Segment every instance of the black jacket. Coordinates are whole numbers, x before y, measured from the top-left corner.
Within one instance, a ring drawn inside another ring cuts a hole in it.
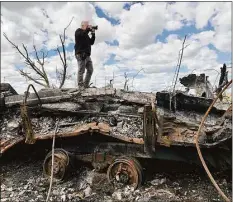
[[[83,30],[79,28],[78,28],[75,33],[75,54],[86,52],[85,53],[90,56],[91,54],[91,45],[93,45],[95,41],[95,33],[92,33],[92,37],[90,38],[88,34],[89,32],[89,30]]]

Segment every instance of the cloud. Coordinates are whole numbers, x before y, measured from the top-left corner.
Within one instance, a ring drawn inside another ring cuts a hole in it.
[[[17,91],[21,92],[25,91],[29,82],[18,73],[16,66],[22,66],[26,69],[23,59],[16,52],[3,36],[3,32],[6,32],[9,38],[20,46],[23,42],[32,52],[34,43],[38,50],[42,48],[49,50],[52,56],[46,59],[46,63],[45,67],[52,83],[58,85],[56,78],[56,69],[62,69],[62,64],[58,55],[51,52],[61,44],[59,36],[64,30],[73,16],[74,19],[66,31],[67,38],[66,43],[67,47],[73,44],[75,30],[79,27],[82,20],[88,20],[93,24],[98,25],[99,29],[96,33],[96,41],[94,46],[92,46],[92,58],[94,70],[91,82],[98,87],[108,84],[110,79],[114,78],[114,87],[123,88],[125,80],[124,73],[128,73],[129,83],[129,88],[132,90],[153,91],[165,89],[171,84],[174,75],[174,71],[178,61],[178,54],[183,42],[184,33],[189,33],[186,42],[189,46],[184,51],[180,76],[181,77],[192,71],[200,73],[204,71],[210,75],[211,82],[216,81],[216,73],[222,65],[218,61],[220,55],[229,54],[231,51],[231,14],[230,3],[226,2],[179,2],[171,4],[160,2],[150,2],[131,4],[129,10],[123,9],[125,2],[95,2],[93,3],[83,2],[4,2],[3,1],[1,11],[2,16],[1,33],[2,38],[1,43],[1,63],[2,71],[1,78],[6,82],[10,82]],[[73,51],[68,50],[67,55],[70,59],[68,62],[68,73],[71,77],[66,82],[64,87],[74,87],[77,83],[77,62]],[[99,16],[95,9],[96,6],[104,12],[107,16],[118,20],[120,24],[114,25],[113,21]],[[119,41],[119,45],[113,46],[106,44],[105,41],[113,42],[115,40]],[[145,69],[135,78],[132,86],[133,77],[141,68]],[[158,35],[163,39],[159,41],[155,40]],[[212,49],[209,45],[213,45],[216,49]],[[34,73],[27,69],[33,76]],[[111,55],[115,56],[114,61]],[[36,85],[38,89],[42,88]]]
[[[181,29],[179,28],[183,27],[183,23],[181,21],[177,20],[169,20],[168,22],[167,20],[166,28],[165,26],[166,30],[171,31]]]
[[[100,18],[96,17],[95,18],[94,20],[96,25],[98,25],[99,29],[96,32],[96,39],[95,44],[98,43],[100,43],[106,41],[113,41],[116,37],[116,28],[111,25],[111,23],[104,18]]]
[[[197,2],[178,2],[173,4],[167,5],[167,12],[171,14],[169,15],[173,18],[174,16],[176,20],[185,21],[187,22],[185,23],[189,23],[193,21],[194,21],[196,13],[195,8],[197,6]]]
[[[94,2],[94,5],[101,8],[104,12],[106,14],[111,17],[117,18],[118,19],[120,14],[123,12],[123,7],[125,4],[125,2],[113,2],[115,3],[109,2]]]
[[[216,8],[218,4],[217,2],[199,2],[196,8],[196,16],[195,14],[196,27],[197,29],[201,29],[205,27],[208,23],[212,16],[216,14],[217,11]]]
[[[120,25],[116,26],[117,28],[117,38],[120,42],[120,46],[124,48],[135,48],[143,47],[149,44],[154,42],[156,35],[161,34],[163,30],[165,22],[164,12],[166,5],[165,3],[159,2],[155,5],[153,1],[144,5],[140,4],[133,4],[129,11],[123,11],[120,16],[121,21]],[[140,13],[140,18],[138,17]]]
[[[216,14],[210,21],[216,33],[215,32],[215,37],[213,41],[213,43],[218,50],[225,52],[231,52],[231,20],[232,22],[231,15],[231,11],[230,6],[231,8],[231,3],[229,2],[224,2],[222,3],[217,5],[216,8],[217,12]]]

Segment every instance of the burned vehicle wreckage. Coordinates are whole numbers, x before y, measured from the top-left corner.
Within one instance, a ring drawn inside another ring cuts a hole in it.
[[[106,169],[109,181],[119,184],[129,184],[138,187],[143,181],[143,170],[139,160],[149,158],[171,160],[201,165],[195,146],[195,139],[201,120],[214,99],[210,96],[201,92],[200,96],[192,96],[178,91],[171,98],[171,93],[164,91],[155,93],[129,92],[112,88],[90,88],[80,91],[76,89],[43,89],[37,92],[31,84],[24,95],[18,95],[9,84],[1,84],[1,154],[3,155],[17,145],[26,145],[31,147],[48,140],[51,147],[51,140],[55,137],[56,141],[54,155],[53,177],[58,180],[63,180],[68,172],[74,161],[80,160],[86,162],[90,162],[95,169],[100,171]],[[207,164],[213,167],[231,168],[232,148],[232,117],[230,104],[224,108],[220,101],[211,110],[200,132],[198,142]],[[51,176],[52,155],[50,151],[45,158],[43,168],[45,176]],[[196,76],[190,76],[179,80],[185,85],[191,87],[187,83],[188,79]],[[32,86],[33,93],[28,92]]]

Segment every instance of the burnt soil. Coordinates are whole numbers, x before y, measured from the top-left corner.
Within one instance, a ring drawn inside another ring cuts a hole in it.
[[[145,201],[162,202],[183,201],[192,202],[223,201],[211,183],[208,177],[203,169],[186,164],[167,161],[144,160],[140,161],[145,169],[145,183],[137,190],[127,187],[118,190],[108,183],[105,172],[101,173],[95,172],[90,165],[86,164],[78,163],[74,170],[70,172],[66,180],[61,183],[53,183],[52,189],[49,201],[59,202],[62,201],[87,201],[94,202],[104,201],[108,202],[115,201]],[[1,201],[18,202],[46,201],[47,194],[49,187],[49,180],[43,177],[43,170],[42,166],[43,162],[44,154],[38,151],[38,153],[17,153],[7,154],[1,158]],[[232,178],[231,171],[221,171],[213,170],[212,173],[216,181],[223,191],[229,198],[232,194]]]

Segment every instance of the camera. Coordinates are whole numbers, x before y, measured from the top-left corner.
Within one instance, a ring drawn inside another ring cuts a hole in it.
[[[96,26],[92,26],[93,31],[94,30],[98,30],[98,25]]]

